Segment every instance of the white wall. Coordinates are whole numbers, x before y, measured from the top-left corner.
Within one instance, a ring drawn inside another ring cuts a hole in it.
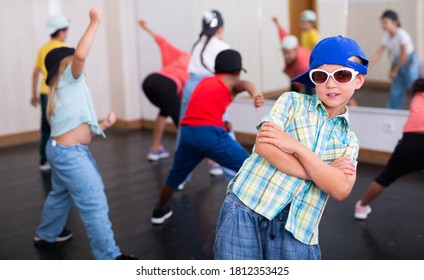
[[[408,111],[365,107],[353,107],[349,109],[349,118],[352,132],[353,130],[358,137],[361,149],[366,149],[384,152],[393,152],[395,146],[402,135],[402,130],[407,118]],[[242,119],[244,121],[235,121],[233,125],[235,131],[256,134],[256,126],[264,115],[270,111],[274,103],[273,101],[267,100],[262,108],[258,111],[255,110],[250,99],[242,97],[235,103],[230,106],[228,113],[231,120],[238,120]]]
[[[99,0],[83,1],[13,0],[15,1],[0,0],[0,48],[0,83],[2,87],[0,109],[0,136],[20,133],[39,129],[40,109],[30,106],[32,75],[38,50],[41,45],[51,38],[43,31],[49,15],[60,12],[71,21],[66,43],[70,46],[75,46],[88,23],[88,12],[90,7],[97,6],[104,9],[103,1]],[[97,35],[85,69],[87,79],[92,90],[94,103],[99,117],[105,116],[111,107],[109,76],[110,68],[108,62],[107,48],[108,44],[105,27],[103,23]]]
[[[89,57],[85,71],[91,90],[98,117],[102,118],[112,109],[116,111],[119,119],[128,121],[141,119],[154,120],[158,110],[148,102],[141,91],[140,84],[144,77],[160,67],[159,51],[151,37],[137,27],[137,19],[145,17],[153,28],[179,47],[189,51],[200,31],[201,16],[206,9],[215,8],[222,12],[225,22],[225,41],[242,53],[245,66],[249,72],[242,77],[254,81],[260,90],[269,91],[287,87],[289,82],[281,72],[283,65],[277,34],[270,17],[277,15],[284,26],[288,28],[288,0],[121,0],[117,1],[105,0],[13,0],[0,0],[0,78],[2,87],[0,109],[0,137],[39,129],[39,108],[35,109],[29,105],[31,93],[31,77],[37,50],[49,37],[42,32],[49,14],[60,10],[71,22],[67,44],[74,47],[88,23],[88,9],[96,5],[104,10],[104,17]],[[324,36],[343,34],[357,39],[368,55],[377,48],[381,35],[379,18],[382,11],[388,7],[398,11],[403,25],[411,33],[421,58],[424,50],[423,0],[317,0],[320,32]],[[371,110],[352,110],[352,123],[362,124],[365,120],[370,127],[381,127],[381,118],[394,121],[397,132],[386,135],[360,125],[355,129],[364,147],[391,151],[399,136],[399,131],[406,116],[406,111],[394,114]],[[273,102],[268,100],[267,106],[258,112],[254,111],[249,100],[238,98],[231,108],[233,122],[236,130],[253,132],[257,122]],[[386,80],[388,59],[384,58],[374,69],[370,69],[369,79]]]

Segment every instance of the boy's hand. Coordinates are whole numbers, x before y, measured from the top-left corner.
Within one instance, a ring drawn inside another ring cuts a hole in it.
[[[144,29],[146,29],[147,25],[147,21],[145,20],[139,20],[138,22],[140,27]]]
[[[39,98],[36,96],[32,96],[31,100],[30,101],[30,102],[33,107],[37,107],[37,106],[39,103]]]
[[[300,143],[287,133],[282,130],[279,126],[271,122],[264,122],[261,127],[257,135],[258,142],[271,144],[277,147],[284,152],[291,154],[295,154],[295,149]]]
[[[103,15],[103,13],[100,9],[96,8],[92,8],[89,13],[90,21],[94,23],[100,23],[101,19]]]
[[[253,97],[254,102],[254,106],[257,110],[258,109],[262,106],[263,106],[264,102],[264,98],[263,94],[258,92],[259,93],[256,93]]]
[[[229,121],[224,121],[224,126],[226,127],[227,131],[232,131],[232,123]]]
[[[114,112],[113,111],[109,113],[105,120],[101,123],[100,128],[103,130],[105,130],[112,126],[116,121],[116,116]]]
[[[346,175],[353,175],[356,171],[356,167],[355,165],[349,157],[343,156],[345,157],[341,157],[334,160],[330,165],[338,169],[344,173]]]
[[[395,68],[391,69],[391,70],[389,74],[389,78],[393,80],[394,79],[396,78],[398,74],[398,70]]]

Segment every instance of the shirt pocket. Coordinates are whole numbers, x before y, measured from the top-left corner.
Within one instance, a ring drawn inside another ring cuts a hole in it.
[[[328,139],[322,158],[325,162],[329,164],[331,163],[336,159],[346,155],[346,153],[348,149],[348,144],[349,146],[348,140],[346,136],[340,132],[336,132],[331,134]]]
[[[300,142],[312,150],[313,146],[312,139],[316,139],[317,127],[317,123],[315,119],[307,116],[296,116],[292,118],[292,119],[286,130],[286,132],[292,136],[292,137]]]

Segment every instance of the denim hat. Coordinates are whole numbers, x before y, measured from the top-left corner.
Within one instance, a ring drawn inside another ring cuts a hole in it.
[[[221,51],[216,57],[215,62],[215,72],[216,74],[223,73],[231,73],[237,71],[243,70],[245,73],[246,71],[242,66],[242,59],[240,53],[236,51],[231,49]]]
[[[50,51],[47,55],[45,59],[45,65],[47,72],[46,84],[50,86],[50,82],[52,78],[56,75],[59,69],[60,63],[61,60],[66,57],[74,54],[75,50],[74,48],[62,47],[58,48],[56,48]]]
[[[222,26],[224,22],[222,17],[219,11],[215,10],[211,10],[204,13],[202,20],[202,30],[200,34],[200,35],[213,36],[218,28]]]
[[[315,84],[309,79],[309,72],[318,67],[325,64],[332,64],[341,65],[355,70],[362,74],[367,74],[368,61],[361,47],[352,39],[338,35],[340,36],[328,37],[320,41],[312,50],[309,62],[309,70],[291,80],[293,82],[298,82],[315,89]],[[361,60],[363,64],[360,64],[349,60],[350,57],[357,57]]]
[[[50,16],[47,22],[47,24],[45,28],[45,32],[50,35],[54,34],[57,31],[68,27],[69,25],[69,20],[64,17],[60,15]]]

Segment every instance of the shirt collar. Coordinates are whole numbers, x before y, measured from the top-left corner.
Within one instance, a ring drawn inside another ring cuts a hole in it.
[[[309,107],[309,111],[314,111],[319,110],[328,117],[328,114],[326,110],[324,105],[320,99],[319,99],[317,94],[313,94]],[[335,118],[340,118],[342,122],[343,120],[348,128],[349,128],[349,115],[348,113],[349,111],[347,106],[345,106],[345,110],[344,113],[341,114],[334,117]]]

